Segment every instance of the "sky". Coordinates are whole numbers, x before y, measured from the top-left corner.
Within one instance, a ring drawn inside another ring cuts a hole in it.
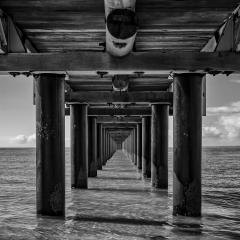
[[[240,146],[240,75],[232,75],[228,77],[221,75],[214,76],[207,75],[207,116],[203,118],[203,146],[221,146],[236,145]],[[33,81],[32,77],[19,76],[14,78],[10,76],[0,76],[0,147],[35,147],[35,107],[33,104]],[[66,117],[65,131],[66,141],[66,146],[69,147],[70,140],[70,128],[69,117]],[[172,146],[172,117],[169,118],[169,146]]]

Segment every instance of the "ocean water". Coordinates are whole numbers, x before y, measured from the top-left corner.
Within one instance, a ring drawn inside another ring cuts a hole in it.
[[[70,185],[70,162],[69,149],[66,149],[66,218],[62,219],[36,216],[35,173],[35,149],[0,149],[0,240],[14,239],[70,239],[161,239],[240,239],[240,147],[212,147],[203,149],[202,179],[203,183],[202,191],[203,195],[202,208],[203,216],[200,218],[178,217],[172,216],[172,149],[169,150],[169,191],[151,189],[150,182],[141,180],[141,176],[122,152],[118,151],[102,170],[98,172],[98,177],[89,179],[89,190],[71,190]]]

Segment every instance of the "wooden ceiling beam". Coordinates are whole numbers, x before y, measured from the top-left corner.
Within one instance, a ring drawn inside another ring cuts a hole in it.
[[[65,97],[65,101],[68,103],[159,103],[172,104],[172,96],[173,98],[172,92],[160,91],[155,91],[127,92],[122,92],[100,91],[77,91],[75,92],[68,92]]]
[[[90,107],[89,109],[88,107],[88,116],[151,116],[151,108],[149,107],[129,108],[122,108],[124,109],[118,108],[94,108]]]
[[[88,110],[88,116],[144,116],[151,116],[151,107],[146,107],[142,106],[142,107],[127,108],[123,109],[119,108],[116,109],[107,107],[103,108],[102,106],[101,108],[95,107],[89,107]],[[70,108],[65,108],[65,115],[68,116],[70,115]],[[170,107],[169,110],[169,116],[172,116],[173,112],[172,107]]]
[[[105,128],[109,128],[122,129],[126,129],[130,130],[136,127],[137,125],[137,123],[132,123],[123,122],[119,123],[102,123],[102,126]]]
[[[127,117],[121,118],[110,116],[98,116],[97,118],[97,122],[100,123],[108,123],[106,122],[113,123],[124,123],[122,122],[131,123],[129,122],[135,123],[142,122],[142,118],[140,117]]]
[[[26,53],[28,52],[35,53],[39,52],[37,50],[31,41],[26,36],[23,32],[15,23],[10,16],[0,9],[0,40],[2,41],[1,37],[3,33],[2,32],[3,28],[2,21],[6,22],[5,23],[5,31],[6,37],[5,41],[6,47],[5,52],[8,53]]]
[[[203,71],[207,73],[213,71],[217,71],[240,72],[240,54],[233,52],[193,52],[171,51],[163,52],[159,51],[153,52],[135,52],[123,58],[115,58],[106,53],[83,51],[84,52],[61,53],[44,53],[28,54],[22,53],[14,54],[0,55],[0,72],[10,72],[14,71],[19,72],[44,72],[87,71],[130,71],[134,72],[139,71],[166,71],[189,72]]]

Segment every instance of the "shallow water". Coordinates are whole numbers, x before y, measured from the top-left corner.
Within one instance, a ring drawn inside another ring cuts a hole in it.
[[[172,217],[172,156],[171,149],[169,155],[169,192],[151,189],[149,181],[142,181],[140,175],[131,163],[120,151],[109,161],[102,171],[98,171],[98,178],[89,178],[89,190],[71,190],[70,185],[70,170],[69,149],[66,150],[66,219],[61,219],[46,217],[37,217],[35,211],[35,149],[0,149],[0,239],[104,239],[240,239],[240,163],[240,148],[232,147],[222,148],[204,148],[203,153],[203,218]]]

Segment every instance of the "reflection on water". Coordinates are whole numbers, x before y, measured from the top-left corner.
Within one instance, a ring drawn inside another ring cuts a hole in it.
[[[203,188],[203,218],[172,217],[172,180],[171,170],[169,174],[169,191],[152,189],[149,180],[145,181],[140,180],[140,175],[128,159],[126,159],[122,152],[117,152],[113,158],[108,162],[103,171],[98,171],[98,178],[89,178],[89,190],[72,190],[70,186],[70,174],[69,151],[67,151],[66,158],[66,219],[36,216],[35,209],[35,149],[0,149],[0,239],[101,239],[231,239],[240,239],[240,232],[239,187],[240,179],[233,176],[239,176],[240,171],[239,164],[240,148],[228,149],[220,149],[211,148],[204,151]],[[172,156],[170,152],[169,171],[172,167]],[[223,182],[224,175],[226,178]]]

